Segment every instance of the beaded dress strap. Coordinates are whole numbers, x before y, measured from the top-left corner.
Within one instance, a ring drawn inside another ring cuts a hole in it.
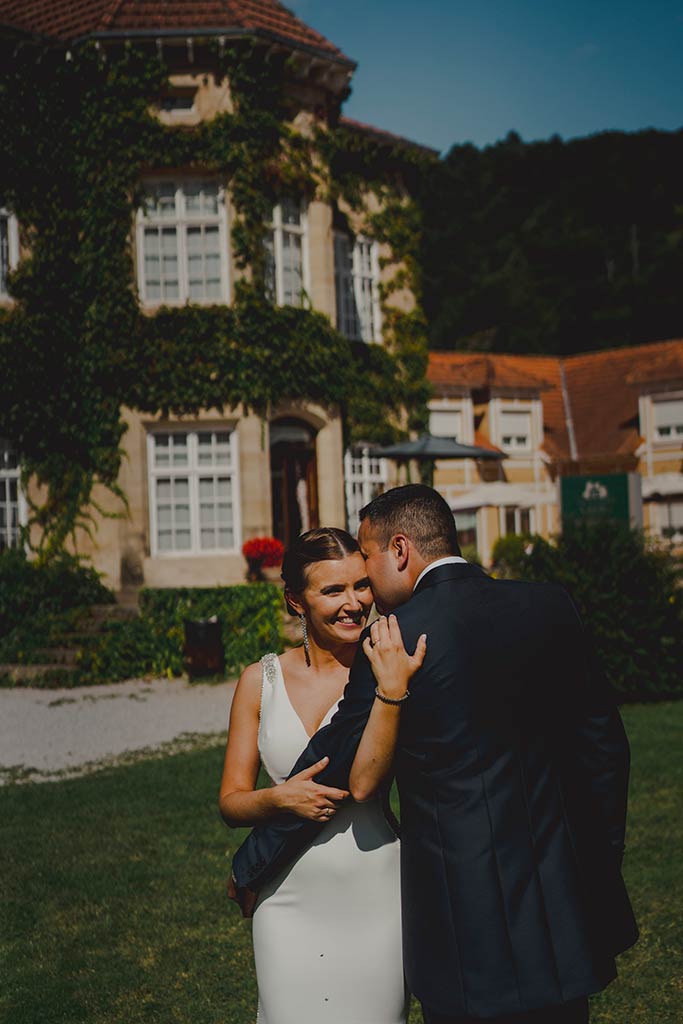
[[[277,679],[277,664],[278,656],[274,653],[268,653],[261,658],[261,662],[263,670],[262,680],[261,699],[259,709],[259,723],[261,718],[265,694],[266,682],[270,685],[271,689],[274,689]]]

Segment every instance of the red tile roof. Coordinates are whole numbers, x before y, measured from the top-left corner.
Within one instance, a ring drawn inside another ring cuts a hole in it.
[[[433,352],[430,356],[430,379],[435,385],[459,387],[480,388],[490,387],[505,390],[543,390],[551,386],[544,373],[544,362],[534,365],[534,370],[530,361],[534,359],[546,360],[552,357],[524,357],[499,354],[494,355],[475,353],[453,353]]]
[[[570,394],[577,446],[580,454],[601,454],[606,453],[633,454],[641,442],[638,423],[638,402],[639,386],[671,379],[680,381],[683,377],[683,340],[665,342],[580,355],[565,360],[567,384]],[[669,373],[662,378],[662,365],[667,365]]]
[[[429,362],[428,377],[437,395],[446,396],[466,390],[478,390],[494,388],[509,392],[537,392],[542,399],[544,416],[544,448],[551,456],[561,456],[570,450],[561,388],[559,360],[553,357],[459,352],[431,352]]]
[[[0,0],[0,25],[68,41],[87,36],[106,34],[116,36],[140,33],[154,33],[162,37],[165,33],[183,31],[194,33],[223,31],[226,35],[251,33],[286,42],[295,47],[307,49],[353,68],[355,64],[327,39],[299,19],[278,0]]]
[[[496,452],[502,452],[502,450],[491,443],[489,439],[482,431],[477,429],[474,433],[474,445],[481,448]]]
[[[439,151],[431,147],[426,146],[392,133],[344,116],[339,117],[339,125],[362,134],[367,135],[381,143],[385,143],[389,145],[407,147],[420,150],[424,152],[435,156],[439,156]]]
[[[569,412],[572,418],[578,458],[608,455],[632,456],[641,442],[638,423],[638,391],[657,385],[665,387],[683,384],[683,340],[673,340],[634,347],[589,353],[564,358],[486,353],[434,352],[430,354],[428,376],[437,395],[452,395],[463,389],[498,388],[522,392],[536,389],[542,401],[544,424],[544,450],[552,457],[569,458],[570,448],[567,421]]]
[[[678,341],[661,344],[657,353],[648,352],[647,360],[637,360],[634,369],[627,375],[627,382],[635,386],[652,385],[660,383],[683,382],[683,349]]]
[[[95,30],[107,13],[107,9],[116,6],[109,0],[0,0],[0,26],[16,28],[34,34],[48,36],[66,40],[76,38]]]

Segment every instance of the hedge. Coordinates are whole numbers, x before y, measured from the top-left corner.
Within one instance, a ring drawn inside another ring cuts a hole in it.
[[[94,644],[85,647],[79,660],[78,672],[81,683],[98,683],[148,675],[179,676],[183,670],[184,621],[217,617],[221,624],[225,658],[225,673],[228,678],[237,675],[245,665],[258,660],[265,652],[282,650],[282,595],[277,587],[267,582],[229,587],[162,589],[143,589],[140,595],[140,618],[110,623]]]
[[[0,553],[0,638],[6,637],[15,628],[27,625],[34,616],[42,616],[49,612],[55,614],[74,608],[115,602],[114,595],[102,583],[95,569],[80,562],[76,557],[64,553],[49,563],[44,564],[28,559],[23,549],[6,549]]]
[[[649,700],[683,697],[683,598],[681,562],[674,558],[669,548],[648,539],[643,532],[617,523],[578,521],[567,526],[553,543],[538,536],[504,537],[494,546],[493,557],[496,575],[539,581],[551,581],[561,583],[572,596],[606,674],[622,701]]]

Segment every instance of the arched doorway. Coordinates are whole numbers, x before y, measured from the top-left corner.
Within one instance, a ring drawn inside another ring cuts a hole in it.
[[[301,533],[318,526],[318,502],[315,430],[305,421],[294,418],[281,418],[270,423],[270,463],[271,471],[273,532],[286,546]]]

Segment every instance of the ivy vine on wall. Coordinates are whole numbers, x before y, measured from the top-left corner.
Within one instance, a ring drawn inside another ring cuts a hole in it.
[[[406,176],[419,173],[420,156],[408,151],[388,155],[386,147],[344,129],[317,131],[309,138],[292,128],[286,107],[288,60],[250,45],[206,52],[217,81],[228,80],[234,109],[192,128],[163,126],[152,108],[167,84],[170,70],[157,56],[131,46],[105,51],[89,43],[72,50],[4,41],[0,77],[0,130],[4,151],[0,167],[0,202],[14,211],[21,227],[23,259],[8,281],[13,303],[0,311],[0,436],[11,439],[20,457],[25,491],[31,477],[40,487],[31,505],[29,525],[42,559],[50,559],[79,528],[92,529],[95,483],[102,483],[126,501],[117,484],[122,452],[122,407],[169,414],[193,414],[204,408],[241,408],[265,415],[285,397],[341,407],[347,440],[386,441],[426,422],[426,331],[419,304],[420,286],[417,253],[420,225],[405,186]],[[365,233],[388,245],[400,259],[391,284],[382,291],[385,346],[353,344],[334,330],[327,318],[314,310],[273,306],[265,299],[265,232],[278,196],[285,194],[342,198],[362,216]],[[145,174],[164,168],[188,168],[218,175],[228,187],[236,213],[231,244],[237,265],[246,271],[232,305],[165,307],[148,316],[142,312],[135,287],[131,232]],[[419,301],[412,313],[401,313],[391,304],[392,292],[408,286]],[[371,214],[362,205],[369,188],[379,194],[382,212]]]

